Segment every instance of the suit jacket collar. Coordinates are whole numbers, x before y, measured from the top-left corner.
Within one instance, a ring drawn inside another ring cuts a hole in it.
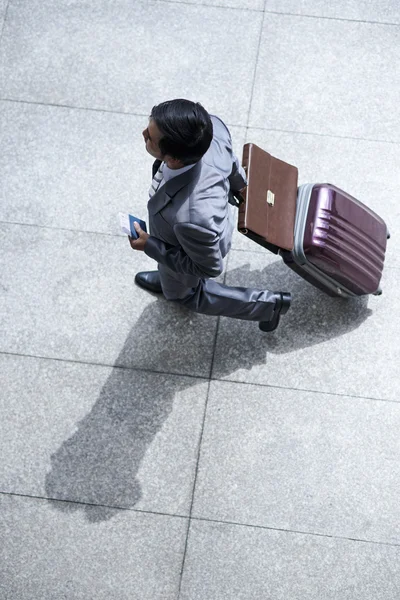
[[[169,180],[159,188],[149,201],[148,206],[149,213],[155,214],[164,208],[181,189],[186,186],[201,172],[201,160],[195,164],[194,167],[175,177]],[[153,177],[157,171],[162,161],[155,161],[153,165]]]

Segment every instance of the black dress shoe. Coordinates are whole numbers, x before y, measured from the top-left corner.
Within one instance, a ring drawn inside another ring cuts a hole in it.
[[[157,271],[150,271],[148,272],[140,272],[136,274],[135,278],[135,282],[141,287],[152,292],[157,293],[162,293],[162,288],[161,286],[159,272]]]
[[[283,315],[289,310],[291,302],[291,294],[286,292],[279,292],[275,294],[276,298],[276,302],[274,312],[271,320],[267,321],[263,321],[259,322],[259,327],[262,331],[267,332],[272,332],[278,327],[281,315]]]

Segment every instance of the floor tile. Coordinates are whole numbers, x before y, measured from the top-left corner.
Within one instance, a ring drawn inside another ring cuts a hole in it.
[[[246,9],[251,10],[263,11],[265,2],[265,0],[199,0],[171,0],[180,4],[180,2],[190,4],[214,6],[228,8]]]
[[[1,33],[4,23],[5,15],[7,6],[9,2],[9,0],[0,0],[0,31]]]
[[[0,552],[0,592],[3,600],[30,600],[35,597],[44,600],[62,600],[69,598],[86,600],[176,600],[187,526],[185,519],[153,515],[143,515],[130,511],[114,511],[113,521],[103,522],[97,519],[100,509],[93,507],[87,509],[91,518],[85,519],[80,513],[76,514],[73,504],[59,503],[61,510],[43,500],[0,495],[0,525],[2,542]]]
[[[1,403],[0,443],[2,459],[0,467],[0,491],[118,507],[123,507],[172,514],[189,514],[203,413],[207,392],[207,382],[192,378],[14,356],[0,355],[0,370],[3,389]],[[77,505],[76,509],[90,514],[91,507]],[[104,521],[111,511],[104,508]]]
[[[61,0],[55,4],[52,0],[34,0],[28,5],[22,0],[12,0],[0,52],[1,95],[7,98],[138,113],[147,115],[154,104],[175,97],[184,97],[201,102],[210,113],[218,113],[224,118],[229,117],[233,124],[246,125],[253,79],[253,67],[255,63],[262,16],[261,12],[174,3],[121,0],[85,4]],[[243,22],[246,23],[246,45],[239,44],[233,32],[242,30]],[[193,31],[201,31],[201,35],[193,35]]]
[[[226,382],[214,382],[211,387],[204,430],[193,511],[195,517],[313,533],[400,544],[400,509],[398,501],[398,483],[400,476],[400,444],[398,434],[400,423],[400,403],[384,402]]]
[[[269,598],[276,600],[338,600],[397,600],[400,581],[398,566],[400,550],[396,547],[327,538],[221,524],[192,522],[191,527],[181,595],[181,600],[203,600],[204,598],[246,600]]]
[[[337,0],[333,3],[328,0],[303,0],[299,2],[296,0],[266,0],[266,10],[275,11],[281,13],[287,13],[319,17],[323,17],[372,21],[387,23],[400,24],[400,8],[397,0],[380,0],[373,2],[366,0]]]
[[[375,24],[318,19],[287,15],[267,14],[262,36],[250,118],[250,126],[290,131],[323,134],[379,140],[400,141],[400,124],[396,117],[400,96],[400,75],[396,65],[400,62],[400,31],[398,27]]]
[[[0,324],[0,351],[29,355],[140,368],[209,377],[217,318],[193,313],[135,286],[134,280],[135,272],[157,268],[156,264],[143,253],[132,250],[127,239],[123,237],[54,230],[34,227],[3,224],[0,228],[0,284],[4,292],[4,307]]]
[[[238,285],[263,289],[290,291],[293,296],[291,309],[281,320],[279,327],[274,333],[266,334],[259,331],[256,323],[222,318],[219,326],[213,372],[213,377],[245,382],[312,390],[382,399],[398,400],[398,385],[397,366],[400,362],[400,320],[397,309],[400,280],[400,270],[387,267],[382,280],[383,295],[378,297],[371,296],[348,299],[332,298],[316,289],[286,267],[280,258],[271,255],[266,263],[264,254],[232,251],[229,258],[226,285]]]
[[[153,159],[146,153],[141,131],[147,126],[148,119],[144,117],[21,103],[1,102],[0,107],[2,153],[0,159],[0,167],[3,174],[0,219],[4,221],[35,224],[54,227],[119,234],[118,212],[130,212],[140,218],[147,219],[147,204]]]

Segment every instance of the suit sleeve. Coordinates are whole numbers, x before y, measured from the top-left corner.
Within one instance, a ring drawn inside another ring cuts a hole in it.
[[[179,244],[175,246],[166,244],[157,238],[150,236],[147,241],[144,250],[147,255],[173,271],[179,273],[192,275],[198,277],[216,277],[221,274],[223,267],[223,263],[219,246],[219,237],[217,233],[202,227],[188,223],[179,223],[174,226],[174,232]]]

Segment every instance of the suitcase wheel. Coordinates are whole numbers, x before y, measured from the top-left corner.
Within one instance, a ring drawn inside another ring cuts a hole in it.
[[[382,289],[379,287],[377,291],[373,293],[374,296],[378,296],[382,295]]]
[[[391,235],[389,230],[387,230],[387,239],[390,239]]]

